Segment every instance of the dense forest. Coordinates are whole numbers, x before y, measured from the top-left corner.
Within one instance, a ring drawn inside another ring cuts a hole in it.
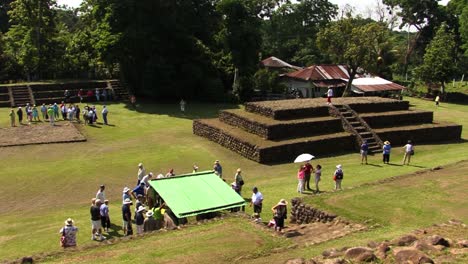
[[[52,79],[87,79],[118,78],[123,80],[135,94],[161,99],[194,98],[200,100],[248,99],[257,90],[278,92],[282,88],[275,86],[277,75],[259,68],[259,61],[272,55],[295,65],[302,66],[323,63],[339,63],[347,65],[352,75],[360,69],[391,79],[401,77],[441,85],[468,72],[468,0],[451,0],[447,6],[439,5],[437,0],[383,0],[367,15],[357,15],[350,6],[339,11],[337,6],[325,0],[180,0],[176,1],[158,0],[84,0],[79,8],[60,6],[53,0],[1,0],[0,5],[0,82],[29,81]]]

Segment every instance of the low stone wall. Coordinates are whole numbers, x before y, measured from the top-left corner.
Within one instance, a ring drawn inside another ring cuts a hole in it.
[[[353,110],[359,113],[380,112],[396,111],[403,110],[408,110],[409,106],[409,102],[407,101],[399,101],[396,100],[388,102],[368,103],[352,103],[352,102],[348,104]]]
[[[263,138],[272,140],[302,137],[309,137],[315,135],[329,134],[332,133],[343,132],[343,130],[340,119],[310,120],[302,120],[286,123],[267,124],[258,122],[255,120],[247,119],[234,113],[227,111],[221,111],[219,115],[220,121],[233,126],[241,128],[250,133],[255,134]]]
[[[420,128],[413,126],[405,129],[405,127],[399,128],[398,127],[390,129],[377,129],[376,132],[382,140],[386,140],[390,141],[392,145],[402,145],[406,144],[408,140],[412,140],[415,144],[433,142],[447,141],[460,140],[461,136],[462,126],[455,124],[441,124],[437,125],[430,126],[422,124]]]
[[[328,116],[328,106],[317,106],[308,108],[286,109],[278,109],[274,110],[270,108],[259,106],[258,104],[250,103],[245,103],[245,110],[249,112],[258,114],[272,118],[276,120],[287,120],[301,118],[309,117],[313,117]]]
[[[337,216],[337,215],[325,212],[318,209],[312,207],[306,204],[304,204],[300,198],[293,198],[291,201],[292,206],[291,207],[290,223],[299,224],[307,224],[313,222],[320,222],[324,223],[333,221]]]
[[[369,125],[370,127],[375,128],[379,128],[393,126],[396,124],[400,126],[406,125],[410,125],[428,123],[432,123],[433,119],[433,112],[425,111],[409,111],[407,112],[399,112],[391,113],[391,112],[381,115],[377,114],[373,115],[365,115],[361,116]]]
[[[241,139],[232,136],[226,133],[220,129],[210,126],[201,120],[193,120],[193,134],[204,137],[221,145],[246,157],[255,161],[260,162],[260,154],[257,147]]]

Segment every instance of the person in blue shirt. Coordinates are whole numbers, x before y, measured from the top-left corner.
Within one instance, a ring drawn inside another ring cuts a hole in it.
[[[368,164],[367,159],[368,151],[368,147],[367,140],[363,140],[363,144],[362,142],[360,150],[361,158],[361,163],[362,165],[365,159],[365,164]]]
[[[387,164],[389,164],[391,148],[390,142],[389,141],[385,141],[384,143],[383,150],[383,162]]]
[[[133,189],[132,194],[133,195],[136,200],[139,194],[143,197],[145,196],[145,184],[142,180],[138,186]]]

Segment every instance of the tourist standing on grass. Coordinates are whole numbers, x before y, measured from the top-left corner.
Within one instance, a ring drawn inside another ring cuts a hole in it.
[[[285,199],[281,199],[279,202],[279,203],[272,207],[273,215],[274,213],[275,227],[275,231],[281,232],[284,227],[284,221],[287,217],[287,203]]]
[[[108,110],[105,104],[103,107],[102,113],[103,121],[105,125],[108,125],[107,117],[108,113]]]
[[[333,95],[333,91],[332,87],[329,87],[327,93],[327,104],[329,104],[330,106],[331,102],[331,98],[332,98],[334,94]]]
[[[137,180],[137,184],[138,186],[145,175],[146,175],[146,171],[143,165],[143,163],[139,163],[138,165]]]
[[[57,119],[59,118],[59,108],[57,104],[58,103],[54,103],[53,107],[54,113],[54,118]]]
[[[407,160],[407,165],[411,164],[410,163],[411,156],[414,155],[414,147],[411,141],[412,140],[408,140],[406,145],[403,147],[405,150],[403,162],[403,166]]]
[[[368,147],[367,140],[363,140],[363,144],[362,142],[360,149],[361,159],[361,163],[362,165],[365,159],[365,164],[368,164],[367,158],[368,154]]]
[[[124,203],[126,199],[130,199],[131,201],[131,197],[130,192],[131,191],[128,187],[124,187],[123,192],[122,198],[122,202]]]
[[[254,213],[256,213],[260,214],[262,210],[262,206],[264,198],[261,192],[259,192],[257,187],[254,187],[252,191],[253,191],[253,194],[252,194],[250,206],[253,206]]]
[[[241,195],[242,187],[244,185],[244,181],[242,176],[241,173],[241,168],[238,168],[235,175],[235,183],[238,190],[238,194]]]
[[[221,178],[222,178],[222,167],[219,161],[220,160],[216,160],[214,163],[213,170],[215,173],[216,174]]]
[[[385,141],[384,143],[383,150],[383,163],[389,164],[390,158],[391,146],[389,141]]]
[[[126,198],[123,203],[122,207],[123,227],[123,231],[125,236],[132,235],[133,233],[131,218],[131,211],[130,207],[132,204],[132,202],[130,198]]]
[[[104,201],[106,199],[105,196],[105,185],[100,185],[100,187],[96,194],[96,199],[98,199],[102,201]]]
[[[144,231],[144,224],[145,216],[144,218],[145,207],[140,205],[136,213],[135,218],[135,222],[137,230],[137,234],[142,234]]]
[[[47,120],[48,119],[47,108],[44,102],[41,107],[41,112],[43,119],[43,120]]]
[[[305,167],[304,165],[300,165],[297,175],[298,183],[297,188],[297,192],[302,194],[304,191],[305,172]]]
[[[104,203],[100,206],[101,224],[103,229],[107,232],[109,232],[110,224],[109,208],[108,204],[109,202],[108,200],[104,200]]]
[[[304,174],[304,189],[307,188],[307,190],[311,191],[310,184],[311,174],[314,170],[313,166],[310,163],[310,161],[307,161],[304,166],[305,167]]]
[[[319,187],[319,183],[321,179],[321,167],[322,169],[321,165],[317,165],[316,167],[315,174],[315,182],[316,192],[317,194],[320,193]]]
[[[48,118],[49,116],[49,121],[51,126],[54,126],[55,120],[54,122],[55,118],[55,112],[53,106],[49,106],[48,111],[47,109]]]
[[[60,108],[63,120],[67,120],[67,114],[68,110],[63,100],[60,106]]]
[[[100,207],[102,203],[100,199],[93,199],[92,201],[92,205],[90,209],[91,218],[92,226],[92,240],[96,240],[96,236],[97,236],[102,240],[106,239],[105,238],[102,234],[101,216],[100,211]]]
[[[15,115],[13,107],[10,111],[9,115],[10,119],[10,123],[11,127],[15,127],[16,126]]]
[[[25,111],[28,123],[31,124],[32,118],[32,109],[29,103],[27,103],[25,109]]]
[[[100,92],[99,88],[97,88],[95,89],[95,93],[96,101],[98,101],[99,103],[100,99]]]
[[[439,105],[440,98],[438,94],[435,99],[436,106],[440,106]]]
[[[78,104],[77,106],[76,104],[75,109],[75,116],[78,123],[80,123],[80,118],[81,110]]]
[[[334,173],[334,177],[333,177],[335,181],[335,191],[338,190],[342,190],[341,184],[344,177],[344,174],[342,169],[342,165],[337,165]]]
[[[70,218],[68,218],[65,222],[65,226],[61,228],[59,232],[62,236],[61,241],[61,246],[65,248],[68,247],[74,247],[77,245],[76,240],[76,235],[78,231],[78,228],[74,226],[74,221]]]
[[[18,109],[16,113],[17,113],[19,124],[22,125],[23,115],[23,111],[21,107],[18,107]]]
[[[32,109],[32,114],[33,120],[37,122],[38,121],[40,121],[38,111],[36,105],[34,105]]]

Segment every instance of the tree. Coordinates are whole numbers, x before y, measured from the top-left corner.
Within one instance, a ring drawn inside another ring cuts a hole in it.
[[[0,2],[0,32],[4,33],[7,32],[10,25],[9,26],[9,21],[8,12],[10,9],[11,2],[14,0],[3,0],[1,1]]]
[[[377,70],[379,61],[384,47],[388,46],[389,33],[385,26],[376,22],[366,23],[360,19],[350,18],[346,18],[331,23],[328,27],[321,30],[318,34],[317,43],[319,48],[324,52],[331,56],[335,63],[346,65],[349,76],[348,82],[343,94],[343,96],[347,96],[350,90],[353,81],[359,69],[363,69],[374,74]]]
[[[252,80],[259,61],[259,55],[261,44],[261,35],[259,30],[260,20],[254,12],[247,7],[243,0],[222,0],[217,7],[220,13],[224,16],[223,23],[223,27],[219,35],[221,40],[231,55],[233,64],[237,70],[236,82],[234,84],[234,93],[242,100],[248,99],[252,94]]]
[[[448,31],[446,24],[442,24],[442,26],[437,30],[436,35],[427,47],[424,57],[423,64],[414,69],[416,75],[420,79],[427,83],[437,83],[441,85],[441,93],[444,94],[445,90],[445,83],[453,77],[457,71],[456,56],[455,49],[456,45],[453,32]]]
[[[408,33],[407,48],[403,60],[403,74],[406,75],[410,61],[411,56],[417,47],[421,47],[423,50],[425,46],[433,36],[433,29],[440,25],[441,21],[440,17],[441,15],[438,3],[438,0],[383,0],[383,3],[393,8],[398,7],[399,9],[397,14],[401,17],[402,21],[400,28],[401,29],[406,26],[415,28],[417,33],[413,34]]]

